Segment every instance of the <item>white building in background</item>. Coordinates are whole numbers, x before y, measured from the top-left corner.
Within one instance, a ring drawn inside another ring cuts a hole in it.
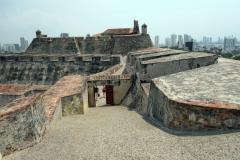
[[[191,42],[192,38],[191,35],[188,35],[188,42]]]
[[[68,33],[61,33],[60,36],[61,37],[65,38],[70,36],[69,35]]]
[[[7,52],[15,52],[15,45],[13,44],[3,44],[3,50]]]
[[[171,36],[171,46],[177,46],[177,36],[174,32]]]
[[[20,50],[25,50],[25,41],[24,37],[20,37],[20,41],[21,47],[20,45]]]
[[[234,38],[229,38],[225,37],[224,40],[223,46],[224,44],[223,49],[225,52],[231,52],[235,50],[236,43],[236,39]]]
[[[169,36],[168,38],[165,38],[165,46],[169,47],[167,48],[171,47],[171,44]]]
[[[155,36],[155,47],[159,47],[159,36],[157,36],[159,35]]]
[[[207,40],[205,36],[203,36],[203,44],[206,44],[207,42]]]
[[[183,48],[183,36],[182,35],[178,35],[178,48]]]
[[[186,41],[187,43],[188,41],[189,35],[188,34],[184,34],[184,45]]]
[[[28,42],[29,41],[25,40],[25,50],[27,50],[28,46]]]

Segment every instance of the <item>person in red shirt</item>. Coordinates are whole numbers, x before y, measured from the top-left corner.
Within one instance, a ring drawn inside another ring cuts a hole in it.
[[[106,86],[103,86],[103,90],[102,88],[103,94],[104,99],[106,96]]]

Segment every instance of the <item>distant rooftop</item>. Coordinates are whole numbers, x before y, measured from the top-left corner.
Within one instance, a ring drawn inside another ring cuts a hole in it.
[[[130,28],[120,28],[118,29],[109,29],[103,32],[102,34],[112,34],[116,35],[123,34],[129,34],[133,33],[133,30]]]

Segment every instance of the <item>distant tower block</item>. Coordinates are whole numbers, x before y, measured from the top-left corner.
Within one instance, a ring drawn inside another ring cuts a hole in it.
[[[36,32],[36,38],[41,38],[42,37],[41,32],[42,31],[38,30]]]
[[[144,23],[142,26],[142,35],[147,35],[147,25]]]
[[[133,31],[134,33],[139,34],[139,29],[138,20],[134,20],[134,24]]]

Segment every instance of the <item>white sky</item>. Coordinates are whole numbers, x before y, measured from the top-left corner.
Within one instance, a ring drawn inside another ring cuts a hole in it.
[[[110,28],[132,28],[134,19],[139,20],[139,26],[146,22],[148,31],[154,43],[154,36],[159,35],[160,39],[160,43],[164,43],[164,39],[174,33],[178,35],[189,34],[195,39],[201,40],[203,36],[212,37],[215,42],[220,35],[221,38],[232,35],[240,40],[240,0],[153,0],[80,0],[0,0],[0,44],[13,43],[20,44],[20,37],[24,37],[30,43],[35,36],[35,31],[38,29],[42,31],[42,34],[46,34],[50,37],[59,37],[61,32],[69,33],[69,36],[86,36],[89,32],[90,35],[100,33]]]

